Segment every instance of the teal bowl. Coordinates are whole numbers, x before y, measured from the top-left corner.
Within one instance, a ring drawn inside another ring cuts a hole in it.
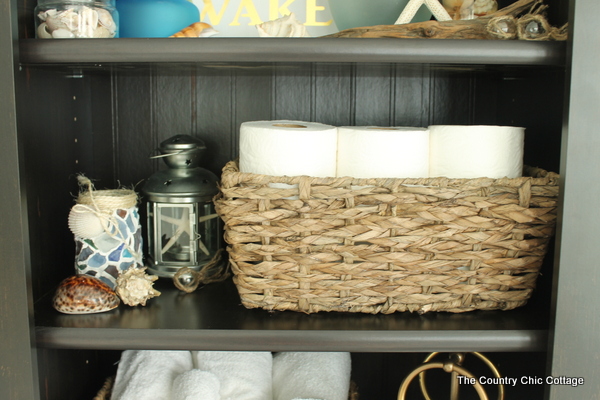
[[[332,17],[339,31],[359,27],[379,25],[393,25],[399,17],[409,0],[329,0],[329,6]],[[431,19],[432,14],[426,6],[422,5],[414,17],[411,22],[423,22]]]

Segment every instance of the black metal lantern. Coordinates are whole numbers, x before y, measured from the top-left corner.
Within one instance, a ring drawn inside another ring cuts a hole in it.
[[[147,224],[148,268],[151,273],[163,277],[173,277],[181,268],[188,267],[195,271],[200,271],[213,259],[221,247],[222,229],[220,219],[215,212],[212,200],[218,191],[217,184],[218,179],[215,174],[199,166],[201,158],[206,150],[205,142],[187,135],[177,135],[161,143],[160,148],[161,155],[157,156],[163,158],[169,168],[157,172],[149,177],[143,188],[143,192],[147,197]]]

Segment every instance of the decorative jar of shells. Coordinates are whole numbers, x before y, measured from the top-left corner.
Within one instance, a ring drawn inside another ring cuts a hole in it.
[[[119,19],[114,0],[73,0],[67,1],[45,0],[39,0],[38,4],[34,11],[36,23],[36,38],[113,38],[119,36]]]

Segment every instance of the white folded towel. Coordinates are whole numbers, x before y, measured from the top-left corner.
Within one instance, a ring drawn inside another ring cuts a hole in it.
[[[142,350],[125,350],[122,354],[117,370],[114,386],[112,391],[111,400],[170,400],[174,378],[184,372],[193,369],[192,355],[190,351],[164,351]]]
[[[351,361],[350,353],[342,352],[282,352],[274,354],[273,361],[273,400],[282,400],[315,399],[332,400],[347,400],[350,387]]]
[[[213,373],[220,380],[220,394],[221,400],[272,400],[272,364],[273,360],[271,352],[231,352],[209,351],[199,351],[193,353],[196,368]]]
[[[173,384],[172,400],[220,400],[220,384],[219,380],[212,372],[193,369],[194,370],[187,371],[175,377]]]

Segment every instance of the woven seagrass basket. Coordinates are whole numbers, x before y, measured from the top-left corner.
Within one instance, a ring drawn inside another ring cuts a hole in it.
[[[531,296],[549,242],[555,230],[559,175],[536,168],[526,168],[523,178],[479,179],[428,178],[424,179],[375,179],[292,177],[276,177],[239,172],[237,163],[233,161],[224,166],[219,194],[215,197],[216,210],[225,222],[225,237],[236,286],[245,307],[306,312],[333,311],[387,314],[402,311],[425,313],[432,311],[462,312],[476,310],[507,310],[523,306]]]

